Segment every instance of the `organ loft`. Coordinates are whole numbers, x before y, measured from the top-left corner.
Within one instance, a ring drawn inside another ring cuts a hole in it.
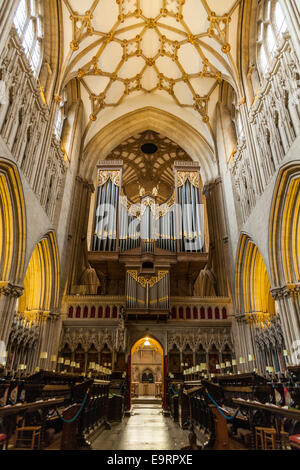
[[[63,0],[0,0],[0,450],[11,450],[191,450],[197,453],[203,450],[300,450],[300,101],[300,12],[297,0]]]

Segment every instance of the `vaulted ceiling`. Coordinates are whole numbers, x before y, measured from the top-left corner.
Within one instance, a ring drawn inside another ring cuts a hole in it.
[[[80,82],[81,94],[84,104],[86,143],[103,127],[115,119],[133,110],[147,106],[152,106],[163,109],[183,119],[198,130],[207,141],[213,141],[211,124],[215,106],[219,96],[219,87],[223,79],[233,82],[237,53],[237,36],[240,0],[63,0],[64,32],[64,64],[62,74],[62,88],[70,79],[77,77]]]
[[[155,132],[149,130],[132,136],[111,152],[107,158],[110,160],[123,160],[124,164],[122,181],[126,194],[133,203],[140,203],[139,189],[144,188],[147,194],[151,194],[154,187],[157,187],[158,191],[157,201],[160,204],[172,196],[174,189],[174,178],[173,165],[176,160],[185,161],[190,161],[191,159],[183,149],[169,139]]]

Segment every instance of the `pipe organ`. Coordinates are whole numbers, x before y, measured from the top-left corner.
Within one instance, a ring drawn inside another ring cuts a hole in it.
[[[169,307],[169,275],[168,271],[158,271],[158,274],[150,276],[139,275],[137,270],[128,270],[126,274],[126,304],[129,309],[136,309],[141,308],[149,310],[152,309],[160,309],[167,310]]]
[[[118,248],[117,237],[118,224],[119,202],[122,168],[119,162],[108,162],[104,166],[100,165],[98,167],[97,192],[95,214],[95,223],[93,245],[93,251],[114,251]]]
[[[117,295],[126,295],[126,313],[136,316],[143,315],[168,317],[170,313],[169,306],[170,296],[186,295],[191,296],[193,292],[193,286],[201,270],[207,263],[209,254],[205,253],[204,236],[204,212],[201,203],[200,165],[194,162],[175,162],[173,169],[170,173],[170,183],[174,177],[169,195],[164,201],[159,192],[159,181],[152,182],[155,187],[148,186],[146,191],[140,184],[132,200],[126,196],[126,171],[123,175],[123,161],[100,161],[98,168],[98,178],[94,219],[94,230],[92,248],[89,254],[89,262],[96,272],[101,286],[101,293],[112,292]]]
[[[174,166],[177,202],[178,211],[180,215],[177,218],[178,229],[179,251],[184,252],[199,252],[203,251],[204,243],[204,213],[203,206],[201,205],[200,182],[200,166],[197,170],[196,166],[192,171],[187,166],[186,162],[175,162]]]
[[[204,210],[201,204],[200,181],[200,166],[194,163],[188,165],[187,162],[175,162],[174,169],[174,190],[172,196],[161,205],[156,204],[157,188],[153,188],[151,196],[146,194],[142,187],[139,192],[140,204],[133,203],[122,192],[121,187],[122,162],[103,161],[98,167],[98,184],[96,200],[93,246],[93,251],[113,251],[124,252],[138,248],[143,252],[154,252],[156,246],[161,249],[172,252],[203,252],[204,246]]]

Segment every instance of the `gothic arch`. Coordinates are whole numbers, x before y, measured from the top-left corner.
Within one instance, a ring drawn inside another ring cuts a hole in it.
[[[58,251],[56,237],[54,232],[50,232],[38,242],[34,250],[27,268],[24,280],[24,292],[19,301],[18,309],[18,313],[22,314],[32,321],[36,321],[39,315],[47,315],[57,310],[59,298],[59,284],[60,272]]]
[[[239,243],[236,262],[235,277],[235,296],[237,313],[246,315],[246,318],[253,319],[263,322],[271,316],[275,315],[275,303],[270,291],[271,289],[271,284],[264,260],[257,246],[248,235],[242,234]]]
[[[300,161],[285,166],[280,170],[275,187],[271,212],[269,234],[269,242],[270,256],[272,280],[275,287],[281,287],[291,283],[300,283]]]
[[[0,268],[1,276],[0,281],[5,282],[20,283],[23,271],[25,253],[26,231],[26,222],[24,200],[20,177],[16,166],[12,163],[6,160],[0,159]]]
[[[146,107],[126,114],[112,122],[99,131],[97,135],[89,142],[83,153],[83,162],[81,170],[81,176],[91,181],[94,171],[99,160],[104,160],[110,153],[114,149],[124,141],[136,134],[150,129],[164,135],[180,145],[194,161],[200,161],[203,172],[203,184],[205,184],[218,176],[218,170],[214,150],[203,136],[195,129],[187,123],[172,114],[153,107]]]

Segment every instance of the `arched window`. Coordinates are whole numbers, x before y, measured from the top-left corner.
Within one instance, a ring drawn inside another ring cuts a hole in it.
[[[62,139],[61,138],[62,131],[63,127],[64,117],[63,107],[61,105],[58,110],[56,119],[55,124],[54,132],[57,139],[58,140]]]
[[[14,19],[14,24],[19,36],[30,64],[35,76],[38,77],[42,63],[43,51],[43,25],[42,2],[39,0],[20,0]]]
[[[58,109],[54,126],[54,132],[57,139],[59,141],[61,140],[61,136],[62,134],[65,117],[65,104],[67,99],[65,91],[62,98],[60,101]]]
[[[233,98],[231,116],[236,132],[236,136],[237,140],[244,135],[242,120],[241,116],[240,107],[237,101],[237,97],[236,93],[233,93]]]
[[[261,78],[267,70],[268,66],[272,61],[272,59],[277,49],[278,45],[283,33],[287,30],[287,26],[284,14],[280,4],[279,0],[259,0],[258,17],[257,46],[257,60],[259,73]]]

